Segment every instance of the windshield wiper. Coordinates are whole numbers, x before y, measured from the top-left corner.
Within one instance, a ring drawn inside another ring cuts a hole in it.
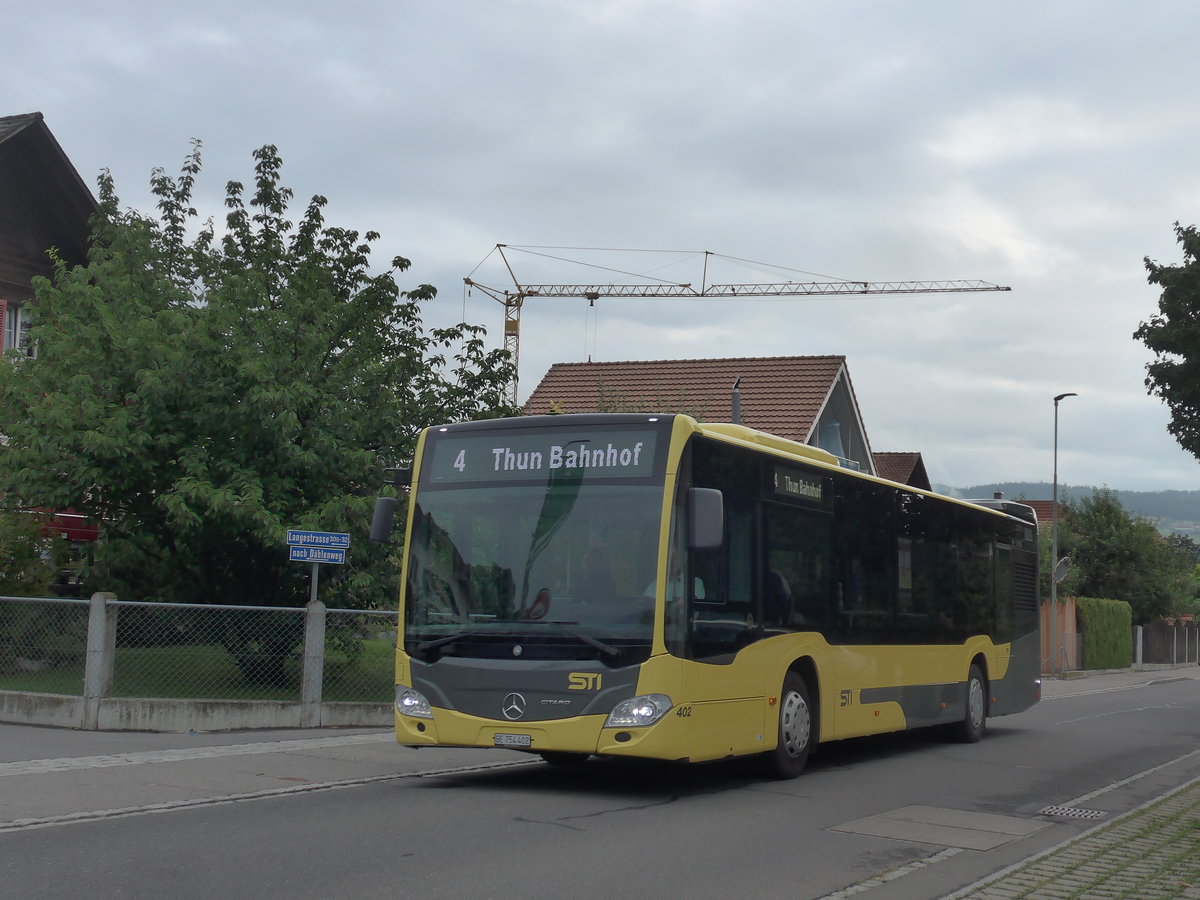
[[[573,621],[547,620],[524,620],[520,625],[546,625],[553,626],[561,633],[577,639],[611,657],[618,656],[621,650],[577,629],[568,627],[579,623]],[[511,630],[497,631],[468,630],[417,643],[415,650],[420,653],[456,642],[462,639],[500,637],[520,637],[520,632]]]
[[[573,621],[538,619],[540,620],[531,620],[526,624],[545,625],[553,625],[562,633],[575,638],[599,650],[609,656],[616,656],[620,654],[619,649],[575,628],[565,627],[579,624]]]
[[[429,640],[417,644],[416,651],[421,652],[449,644],[462,639],[482,637],[490,637],[499,634],[503,635],[509,633],[504,632],[468,630],[468,631],[457,632],[440,638]]]

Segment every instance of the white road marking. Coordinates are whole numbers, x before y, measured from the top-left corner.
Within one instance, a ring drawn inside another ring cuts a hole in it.
[[[45,774],[66,771],[218,758],[244,755],[297,752],[366,744],[395,743],[394,733],[387,732],[376,734],[364,734],[329,737],[163,750],[145,751],[84,757],[29,760],[0,763],[0,776]]]
[[[26,818],[0,822],[0,834],[10,832],[83,823],[93,821],[170,812],[272,798],[281,796],[337,790],[382,782],[418,778],[428,778],[454,774],[535,765],[540,761],[517,760],[483,765],[473,765],[426,771],[388,774],[336,781],[306,784],[241,793],[203,797],[105,810],[83,811],[53,816]]]

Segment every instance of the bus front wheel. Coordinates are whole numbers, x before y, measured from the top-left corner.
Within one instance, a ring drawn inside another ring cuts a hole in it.
[[[987,688],[982,669],[976,664],[971,664],[966,689],[966,706],[963,719],[952,728],[952,737],[967,744],[977,742],[984,736],[986,727]]]
[[[809,689],[804,679],[797,672],[788,672],[784,679],[779,702],[778,735],[777,746],[763,755],[764,766],[768,775],[781,779],[794,778],[803,771],[814,742],[814,723]]]

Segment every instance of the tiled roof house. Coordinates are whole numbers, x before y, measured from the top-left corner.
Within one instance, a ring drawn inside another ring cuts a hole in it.
[[[86,259],[90,217],[98,204],[43,120],[41,112],[0,117],[0,339],[0,350],[27,347],[28,310],[24,307],[33,299],[32,277],[51,274],[52,266],[46,251],[54,246],[68,262],[83,263]]]
[[[1034,509],[1039,523],[1043,523],[1049,525],[1055,517],[1054,500],[1021,500],[1020,502]],[[1064,517],[1064,511],[1063,504],[1059,501],[1057,513],[1057,519],[1061,522]]]
[[[844,355],[716,359],[567,363],[553,365],[525,403],[525,414],[608,411],[683,412],[707,422],[731,422],[733,392],[736,383],[741,397],[741,423],[747,426],[825,449],[872,475],[877,471],[846,366]]]
[[[873,453],[876,474],[880,477],[904,484],[928,490],[932,489],[920,452],[890,452],[882,451]]]

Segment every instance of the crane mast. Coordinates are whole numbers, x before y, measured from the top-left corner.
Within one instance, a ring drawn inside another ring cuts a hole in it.
[[[496,244],[513,283],[513,289],[490,287],[465,276],[464,283],[468,288],[475,288],[502,304],[504,311],[504,349],[509,352],[515,368],[519,361],[520,312],[528,297],[598,299],[606,297],[621,298],[729,299],[800,296],[957,293],[991,291],[1011,291],[1010,287],[979,280],[890,281],[874,282],[841,280],[758,283],[702,283],[698,289],[691,283],[652,282],[633,283],[521,284],[503,252],[507,245]],[[514,407],[517,402],[517,377],[516,373],[507,390],[507,399]],[[705,250],[705,272],[707,272],[707,258],[711,253]]]

